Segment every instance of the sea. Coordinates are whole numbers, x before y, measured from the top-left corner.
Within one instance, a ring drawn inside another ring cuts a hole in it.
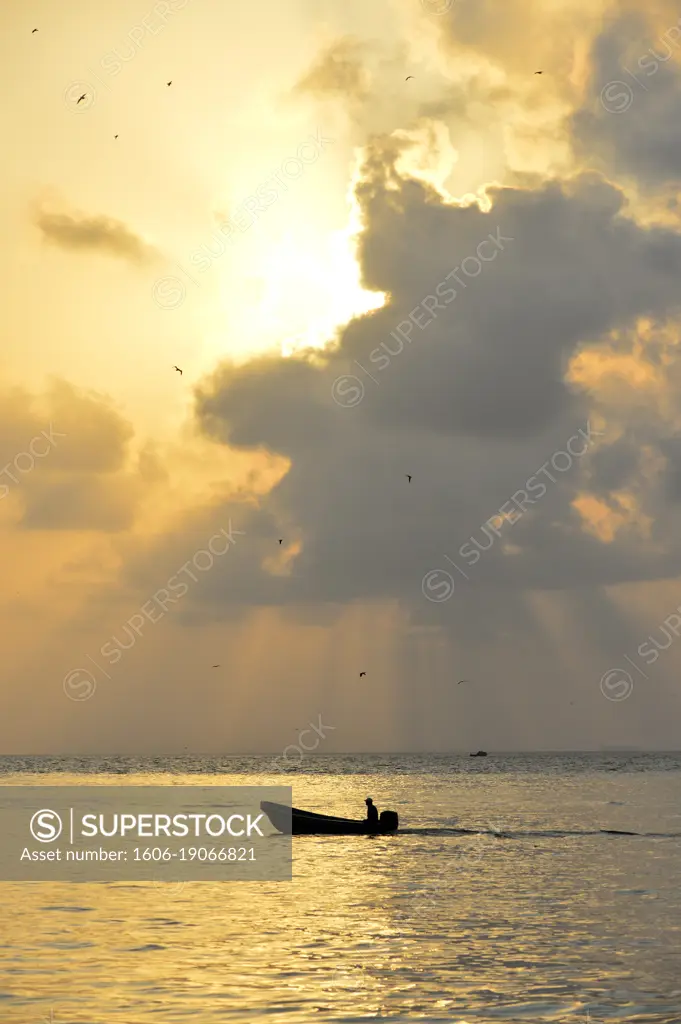
[[[349,817],[364,818],[366,797],[400,815],[400,832],[395,836],[293,837],[293,881],[84,883],[0,882],[0,1023],[7,1024],[212,1024],[246,1021],[298,1024],[305,1022],[441,1021],[474,1024],[637,1022],[643,1024],[681,1024],[681,753],[489,754],[486,758],[463,755],[307,755],[288,772],[272,771],[272,756],[96,757],[0,757],[0,785],[292,785],[294,807]]]

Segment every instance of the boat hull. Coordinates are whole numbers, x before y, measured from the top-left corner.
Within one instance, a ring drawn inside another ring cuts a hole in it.
[[[305,834],[318,835],[378,835],[396,832],[398,828],[398,815],[391,811],[383,811],[377,824],[371,825],[367,820],[356,820],[318,814],[263,800],[260,806],[276,829],[283,834],[301,835]]]

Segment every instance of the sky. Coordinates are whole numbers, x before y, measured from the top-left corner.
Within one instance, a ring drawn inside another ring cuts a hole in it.
[[[681,359],[681,21],[673,4],[566,0],[293,0],[229,6],[214,0],[122,0],[114,5],[36,2],[4,12],[0,122],[9,154],[0,171],[0,331],[0,550],[3,566],[0,749],[3,753],[126,754],[280,752],[321,720],[315,752],[676,748],[681,724]]]

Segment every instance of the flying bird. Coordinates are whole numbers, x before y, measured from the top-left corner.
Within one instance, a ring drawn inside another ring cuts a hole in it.
[[[458,681],[457,685],[462,685],[460,684],[468,682],[467,680],[463,679]]]
[[[182,375],[183,371],[177,366],[174,366],[174,369]]]
[[[535,71],[534,75],[539,75],[543,74],[543,71],[539,70],[541,71]]]
[[[35,28],[33,29],[31,34],[33,34],[37,32],[38,30],[39,29]]]
[[[77,103],[78,104],[85,99],[87,94],[86,95],[85,93],[81,95],[78,100]]]
[[[405,81],[407,81],[414,78],[414,76],[410,75],[406,77]]]
[[[412,475],[408,474],[405,474],[409,482],[411,482],[412,478]]]
[[[283,541],[283,539],[279,539],[279,545],[281,545]]]
[[[360,678],[367,675],[365,671],[363,671],[359,673]]]
[[[171,86],[172,84],[172,80],[167,82],[167,86]]]
[[[119,137],[117,133],[114,137],[114,139],[117,139]]]
[[[212,666],[213,669],[221,667],[219,664],[217,664]]]

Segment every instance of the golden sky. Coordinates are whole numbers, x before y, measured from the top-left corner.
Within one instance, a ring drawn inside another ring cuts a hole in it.
[[[672,5],[543,0],[394,0],[232,5],[206,0],[51,5],[44,1],[3,14],[1,122],[8,155],[0,172],[1,357],[0,362],[0,550],[3,560],[0,749],[8,753],[279,751],[320,715],[334,728],[318,751],[581,748],[609,744],[670,747],[678,733],[681,646],[667,621],[681,603],[681,468],[678,339],[681,255],[681,27]],[[631,675],[614,684],[606,672],[618,665]]]

